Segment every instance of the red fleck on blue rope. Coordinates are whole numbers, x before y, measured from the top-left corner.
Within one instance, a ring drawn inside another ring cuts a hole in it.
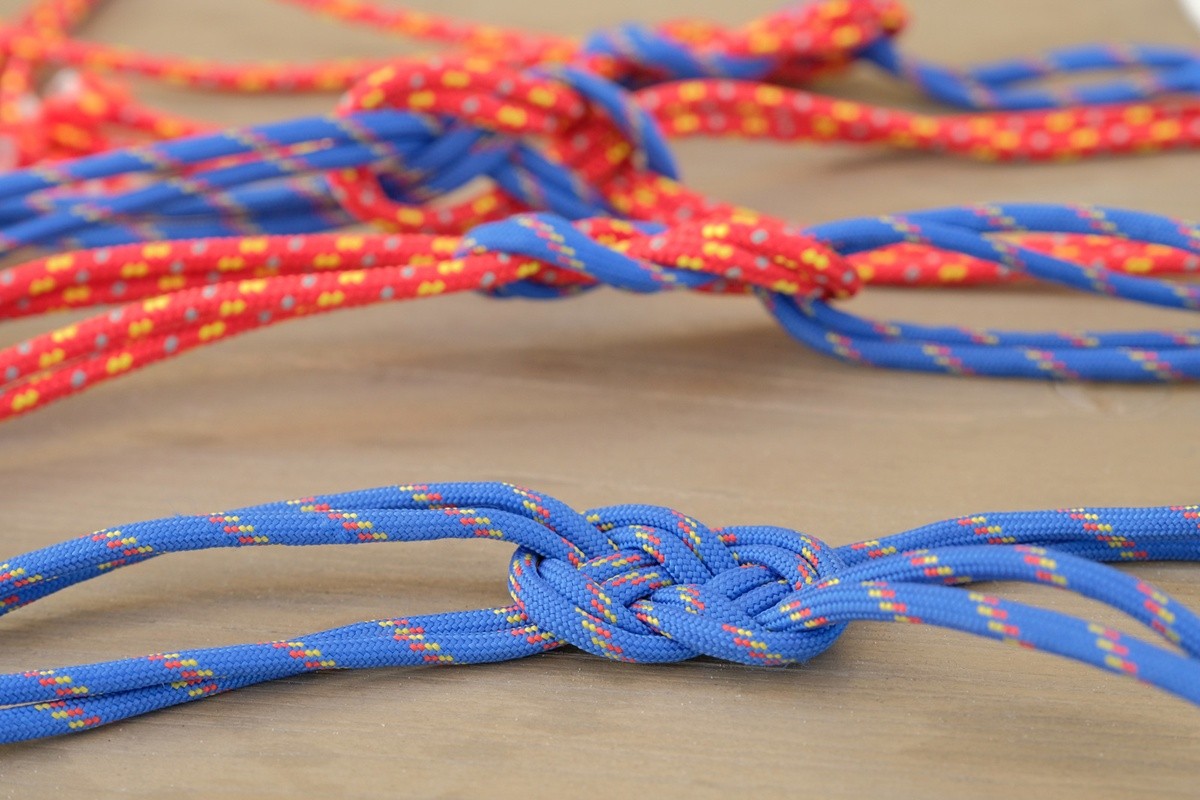
[[[317,670],[481,663],[523,658],[566,645],[615,661],[661,663],[706,656],[753,666],[776,666],[808,661],[831,647],[850,622],[866,620],[935,625],[1053,653],[1153,685],[1200,705],[1200,617],[1146,582],[1096,561],[1200,560],[1200,507],[1094,508],[968,515],[887,537],[834,548],[791,529],[761,525],[712,528],[676,510],[646,505],[618,505],[579,513],[551,497],[504,483],[405,485],[301,499],[212,514],[169,518],[110,528],[0,563],[0,614],[8,612],[79,582],[165,554],[214,548],[376,543],[444,539],[487,539],[518,545],[508,570],[512,605],[479,610],[367,621],[285,640],[165,653],[101,663],[0,675],[0,741],[11,742],[76,732],[249,685]],[[1072,591],[1115,608],[1146,626],[1171,647],[1158,646],[1086,620],[958,587],[978,581],[1020,581]]]

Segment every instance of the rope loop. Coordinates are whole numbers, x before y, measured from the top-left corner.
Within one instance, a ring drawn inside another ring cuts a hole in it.
[[[962,69],[947,67],[901,54],[891,40],[879,39],[863,49],[859,55],[899,78],[909,82],[936,100],[965,109],[980,110],[1029,110],[1144,102],[1166,96],[1200,93],[1200,53],[1194,50],[1161,46],[1125,45],[1087,45],[1054,50],[1037,57],[1004,60]],[[1023,84],[1043,79],[1112,70],[1127,72],[1141,70],[1149,73],[1057,87],[1028,87]]]

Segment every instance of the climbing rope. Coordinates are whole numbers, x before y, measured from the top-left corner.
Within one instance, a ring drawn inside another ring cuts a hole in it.
[[[992,159],[1051,159],[1193,147],[1200,138],[1200,63],[1191,52],[1155,47],[1082,47],[1030,59],[954,70],[904,56],[894,46],[905,17],[896,2],[849,0],[794,5],[735,30],[695,21],[605,29],[577,42],[345,0],[289,0],[297,6],[454,48],[438,59],[289,65],[230,65],[129,52],[73,38],[97,0],[38,0],[0,32],[0,158],[25,168],[0,175],[0,254],[75,246],[0,272],[0,318],[114,304],[118,307],[0,351],[0,418],[21,414],[151,363],[270,324],[342,308],[477,289],[493,297],[564,298],[602,285],[643,294],[675,289],[757,296],[789,335],[820,352],[854,363],[946,373],[1122,381],[1200,378],[1200,330],[1061,333],[997,331],[867,320],[840,307],[865,284],[944,285],[1029,279],[1188,312],[1197,309],[1200,288],[1166,279],[1200,269],[1200,228],[1165,216],[1089,206],[979,205],[799,227],[704,197],[679,183],[666,138],[693,135],[873,143]],[[100,574],[168,552],[224,547],[486,538],[515,543],[509,583],[514,605],[477,611],[365,622],[295,639],[0,676],[0,742],[78,731],[254,683],[321,669],[498,661],[569,645],[615,660],[663,663],[703,655],[764,667],[806,661],[830,647],[851,620],[928,623],[1046,650],[1141,680],[1200,704],[1196,667],[1200,618],[1146,583],[1093,562],[1200,558],[1197,507],[1069,510],[965,517],[836,549],[796,531],[761,526],[712,529],[669,509],[619,505],[580,514],[551,498],[504,484],[396,487],[122,526],[21,556],[0,565],[0,614]],[[155,77],[181,86],[234,91],[345,91],[336,114],[221,132],[141,104],[100,71]],[[1075,618],[952,586],[985,580],[1018,580],[1069,589],[1123,610],[1183,654]],[[798,88],[856,62],[872,64],[966,114],[933,116],[822,97]],[[1050,90],[1030,84],[1043,78],[1110,68],[1148,70],[1150,75]],[[384,228],[384,233],[328,232],[357,222]],[[62,70],[40,89],[46,67]]]
[[[837,548],[790,529],[766,526],[711,528],[675,510],[647,505],[612,506],[579,513],[552,497],[506,484],[468,483],[398,486],[276,503],[209,515],[182,516],[109,528],[0,563],[0,615],[95,576],[167,553],[219,548],[470,539],[498,540],[517,545],[508,573],[513,605],[480,610],[368,621],[280,641],[173,652],[94,664],[0,675],[0,742],[11,742],[76,732],[260,682],[318,670],[496,662],[526,657],[566,645],[615,661],[659,663],[706,656],[758,667],[809,661],[831,647],[851,621],[866,620],[935,625],[1050,652],[1153,685],[1200,705],[1200,617],[1148,583],[1095,561],[1200,560],[1199,507],[1105,508],[971,515]],[[1171,645],[1167,649],[1082,619],[958,587],[976,581],[1019,581],[1068,590],[1123,611]]]
[[[987,205],[837,222],[803,229],[709,199],[680,185],[666,141],[653,113],[624,88],[573,67],[518,70],[478,60],[465,64],[432,62],[385,67],[347,92],[339,114],[155,144],[0,175],[0,252],[74,239],[114,246],[50,256],[0,273],[0,316],[13,317],[120,301],[122,307],[0,350],[0,417],[23,413],[131,370],[265,325],[335,309],[475,289],[501,296],[564,297],[601,283],[644,294],[674,288],[758,296],[790,335],[822,353],[859,364],[959,374],[1131,381],[1195,379],[1200,373],[1197,331],[1028,333],[867,321],[834,307],[866,282],[914,284],[981,283],[1025,277],[1092,293],[1188,311],[1196,310],[1200,289],[1161,277],[1196,270],[1200,236],[1192,223],[1130,211],[1083,206]],[[193,215],[222,221],[218,234],[239,233],[252,206],[263,224],[249,237],[119,244],[130,240],[187,234]],[[730,108],[743,103],[739,90],[764,99],[762,86],[684,82],[673,87],[671,97],[720,103],[731,85]],[[150,173],[155,178],[137,189],[37,199],[80,183]],[[325,219],[367,221],[400,233],[285,235]],[[492,185],[472,197],[437,206],[432,202],[483,177]],[[768,96],[791,109],[802,95],[767,86]]]

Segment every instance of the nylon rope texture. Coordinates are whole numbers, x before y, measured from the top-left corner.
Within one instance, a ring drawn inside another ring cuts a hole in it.
[[[1200,705],[1200,617],[1145,581],[1097,562],[1200,559],[1199,507],[1085,508],[962,516],[890,536],[834,548],[797,530],[761,525],[713,528],[670,508],[622,504],[579,513],[548,495],[502,483],[464,483],[396,486],[282,502],[205,515],[175,517],[106,529],[0,563],[0,613],[6,613],[75,584],[171,552],[278,545],[366,544],[443,539],[494,540],[517,545],[508,573],[512,605],[478,610],[373,620],[279,641],[162,653],[108,662],[0,675],[0,741],[13,742],[81,731],[257,683],[317,670],[482,663],[523,658],[565,645],[614,661],[660,663],[705,656],[754,666],[777,666],[812,660],[834,644],[850,622],[864,620],[935,625],[1063,656],[1161,688]],[[1020,581],[1071,591],[1121,611],[1165,641],[1166,648],[1075,617],[960,587],[977,581]]]

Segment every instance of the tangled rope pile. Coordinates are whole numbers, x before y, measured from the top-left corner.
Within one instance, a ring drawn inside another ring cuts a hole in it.
[[[880,539],[837,547],[789,529],[765,526],[709,527],[675,510],[645,505],[612,506],[579,513],[551,497],[505,484],[433,484],[392,487],[291,501],[196,517],[176,517],[107,529],[0,563],[0,614],[75,584],[169,552],[269,545],[354,544],[442,539],[489,539],[517,544],[508,575],[513,605],[482,610],[368,621],[287,640],[167,653],[81,666],[0,675],[0,741],[9,742],[75,732],[248,685],[317,670],[495,662],[529,656],[567,644],[611,660],[658,663],[707,656],[761,667],[807,661],[828,649],[852,620],[931,624],[1054,653],[1152,684],[1200,705],[1200,617],[1149,584],[1094,561],[1200,560],[1199,507],[1077,509],[963,516]],[[954,587],[975,581],[1023,581],[1072,591],[1123,611],[1183,654],[1068,615]]]
[[[1190,285],[1148,276],[1191,272],[1200,264],[1200,238],[1191,223],[1135,212],[1089,207],[983,206],[838,222],[804,230],[706,198],[674,181],[675,168],[656,118],[639,99],[614,84],[575,68],[519,70],[476,59],[463,64],[423,63],[377,70],[345,95],[341,116],[277,124],[146,146],[0,175],[0,251],[50,245],[69,237],[101,248],[47,257],[0,273],[0,315],[11,317],[124,301],[117,309],[0,350],[0,416],[16,415],[186,350],[280,321],[341,308],[476,289],[503,296],[562,297],[601,283],[640,293],[676,288],[759,295],[789,334],[823,353],[852,362],[947,373],[1127,381],[1193,379],[1200,375],[1196,331],[1023,333],[865,321],[830,305],[853,294],[862,281],[921,284],[990,282],[1023,275],[1084,291],[1192,311],[1200,294]],[[751,96],[775,98],[785,114],[805,95],[753,85],[681,83],[658,91],[660,108],[690,96],[693,107],[734,108]],[[269,231],[308,230],[330,213],[389,227],[399,234],[272,235],[132,244],[129,239],[176,237],[204,225],[203,232],[234,233],[251,217]],[[142,187],[91,196],[52,196],[72,184],[147,173],[159,176]],[[433,207],[431,201],[484,176],[492,186],[465,200]],[[553,213],[521,214],[532,207]]]

